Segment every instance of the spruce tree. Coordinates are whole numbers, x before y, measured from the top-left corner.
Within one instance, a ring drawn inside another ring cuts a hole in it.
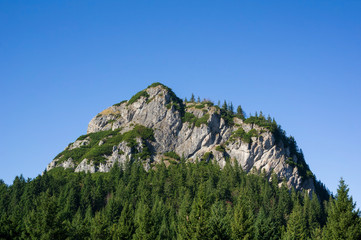
[[[230,232],[229,225],[229,218],[227,214],[226,207],[222,202],[218,201],[214,203],[210,209],[210,220],[209,218],[210,229],[211,235],[213,240],[220,239],[228,239],[230,238],[229,233]]]
[[[237,108],[237,116],[242,119],[245,119],[245,115],[243,110],[241,106],[239,105]]]
[[[222,108],[225,112],[226,111],[228,110],[228,106],[226,100],[224,100],[224,102],[222,106]]]
[[[193,93],[192,94],[190,100],[191,103],[194,103],[195,101],[195,97]]]
[[[237,204],[234,209],[233,219],[231,221],[232,238],[235,239],[253,239],[254,227],[254,217],[253,210],[251,206],[252,205],[247,198],[245,190],[241,190],[240,194],[240,198]]]
[[[234,109],[232,101],[229,107],[229,113],[232,115],[234,113]]]
[[[324,239],[357,239],[361,239],[361,226],[359,214],[359,210],[355,210],[355,203],[353,203],[353,199],[348,194],[349,190],[343,179],[341,178],[340,182],[335,199],[331,199],[331,202],[328,211],[328,215],[326,225],[323,234]]]
[[[303,212],[303,210],[301,205],[297,200],[294,205],[293,209],[289,217],[289,219],[287,223],[287,230],[283,238],[283,239],[288,240],[296,240],[307,239],[307,222]]]

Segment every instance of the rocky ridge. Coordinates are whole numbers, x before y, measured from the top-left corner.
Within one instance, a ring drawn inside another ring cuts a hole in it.
[[[287,138],[280,129],[273,125],[262,116],[245,119],[220,108],[209,101],[195,102],[184,102],[175,95],[171,89],[159,83],[155,83],[135,95],[129,100],[114,105],[101,112],[91,120],[88,126],[87,134],[80,137],[57,156],[47,167],[48,171],[56,167],[70,168],[77,172],[83,171],[90,172],[108,172],[115,163],[122,163],[134,159],[142,160],[146,169],[150,169],[162,161],[168,164],[176,164],[181,158],[191,162],[204,161],[216,161],[222,169],[228,161],[232,163],[237,162],[246,172],[264,172],[270,176],[272,172],[277,175],[280,181],[285,180],[290,188],[292,186],[298,189],[314,190],[314,178],[292,138]],[[257,124],[260,119],[267,124]]]

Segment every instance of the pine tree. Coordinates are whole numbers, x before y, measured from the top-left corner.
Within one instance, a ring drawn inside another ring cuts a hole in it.
[[[81,213],[79,209],[73,218],[70,228],[68,231],[70,233],[71,239],[85,239],[89,237],[89,231],[88,227],[87,227],[89,223],[83,218]]]
[[[230,238],[229,233],[229,227],[230,229],[229,223],[229,219],[225,206],[222,202],[216,201],[212,206],[210,210],[210,217],[209,222],[211,235],[213,240],[220,239],[228,239]]]
[[[359,210],[355,210],[355,204],[352,199],[348,194],[349,190],[343,179],[341,178],[340,182],[335,199],[330,199],[330,206],[328,210],[328,215],[326,225],[323,234],[324,239],[361,239],[361,224],[359,214]]]
[[[242,119],[245,119],[245,115],[243,110],[241,106],[239,105],[237,108],[237,116]]]
[[[191,239],[210,239],[209,218],[209,208],[208,210],[209,205],[208,196],[206,193],[205,189],[205,185],[203,182],[199,187],[198,193],[196,197],[195,197],[192,205],[192,209],[190,213],[189,218],[188,233]]]
[[[317,196],[316,193],[312,192],[312,197],[310,200],[309,194],[305,192],[304,201],[304,209],[305,215],[307,222],[307,227],[312,234],[313,230],[320,227],[322,212],[321,206]]]
[[[170,239],[171,239],[170,228],[168,223],[167,218],[166,216],[163,216],[161,223],[159,227],[158,236],[156,238],[157,240]]]
[[[253,239],[254,225],[254,217],[251,205],[249,201],[244,195],[245,195],[243,191],[241,191],[240,196],[241,197],[238,202],[236,206],[235,206],[233,218],[231,221],[232,238],[235,239]]]
[[[230,111],[228,112],[232,115],[234,113],[234,109],[232,101],[231,103],[228,110]]]
[[[225,99],[224,102],[222,106],[222,109],[225,111],[229,110],[228,109],[228,105]]]
[[[271,217],[267,215],[265,210],[262,206],[258,214],[254,225],[255,233],[255,239],[260,240],[265,239],[263,240],[279,239],[278,233],[274,231],[278,228],[275,225],[275,223]]]
[[[133,225],[134,212],[132,208],[131,204],[126,204],[121,213],[118,223],[113,225],[111,230],[113,237],[113,239],[131,239],[134,232],[134,223]]]
[[[98,212],[97,212],[91,222],[91,229],[90,233],[91,239],[107,239],[107,236],[109,236],[109,231],[108,226],[109,228],[110,223],[105,215],[104,211],[100,211]]]
[[[55,196],[50,195],[49,191],[42,194],[38,200],[37,204],[38,206],[36,210],[32,210],[25,220],[25,224],[27,233],[32,239],[57,239],[66,238],[66,235],[62,229],[62,225],[57,216],[57,206],[55,200],[56,200]]]
[[[151,210],[147,204],[143,202],[140,202],[135,213],[134,222],[136,227],[135,232],[133,238],[138,239],[150,240],[155,239],[156,235],[154,231],[154,227],[151,214]]]
[[[287,230],[283,239],[290,240],[296,240],[307,239],[307,224],[306,219],[304,215],[302,207],[298,200],[296,201],[294,205],[293,209],[289,217],[289,219],[287,223]]]
[[[193,93],[192,94],[190,100],[191,103],[194,103],[195,101],[195,97]]]

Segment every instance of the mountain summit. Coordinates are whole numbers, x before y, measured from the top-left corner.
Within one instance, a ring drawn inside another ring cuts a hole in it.
[[[108,172],[114,164],[125,163],[126,161],[138,159],[142,161],[145,169],[150,169],[156,164],[163,161],[166,165],[175,164],[180,161],[196,162],[201,161],[216,161],[222,169],[228,161],[232,164],[237,163],[247,172],[263,172],[268,175],[276,174],[280,182],[286,181],[288,186],[296,189],[314,190],[316,183],[315,178],[305,161],[302,152],[298,148],[294,138],[286,136],[284,131],[277,125],[275,121],[265,117],[261,114],[245,118],[242,110],[239,106],[237,113],[233,113],[233,106],[229,106],[225,103],[222,107],[215,105],[210,101],[195,101],[193,97],[190,101],[183,101],[175,95],[171,89],[160,83],[154,83],[138,93],[129,100],[118,103],[102,111],[90,121],[86,135],[80,136],[75,142],[68,145],[63,152],[59,153],[47,167],[48,171],[56,167],[70,168],[77,172],[83,171],[92,172]]]

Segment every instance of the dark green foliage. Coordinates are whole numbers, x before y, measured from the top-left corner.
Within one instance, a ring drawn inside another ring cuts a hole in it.
[[[348,194],[349,190],[342,177],[337,192],[336,198],[331,200],[328,210],[328,216],[326,226],[323,232],[323,237],[326,239],[361,239],[361,223],[360,214],[359,210],[355,210],[355,204],[352,199]]]
[[[206,106],[203,104],[198,104],[194,106],[196,107],[194,108],[201,109],[202,109]]]
[[[228,106],[227,102],[225,100],[221,108],[220,109],[221,119],[222,117],[225,121],[227,125],[232,126],[234,125],[234,120],[232,119],[236,116],[235,115],[233,111],[233,104],[231,103],[232,104]]]
[[[209,118],[209,114],[204,114],[201,118],[197,118],[194,114],[189,112],[185,112],[184,116],[182,118],[182,122],[187,122],[191,124],[192,126],[193,124],[197,127],[200,127],[202,123],[203,124],[207,124],[207,122]]]
[[[202,123],[203,124],[204,124],[206,125],[209,118],[209,114],[204,114],[202,117],[197,119],[194,124],[195,124],[196,127],[200,127]]]
[[[80,140],[78,141],[86,139],[89,135],[88,134],[82,135],[75,140]]]
[[[164,153],[164,157],[165,156],[178,160],[180,160],[181,159],[179,155],[173,151],[169,152]]]
[[[202,159],[200,160],[204,161],[208,161],[214,157],[212,152],[206,152],[202,157]]]
[[[124,103],[128,101],[126,100],[124,100],[120,102],[113,105],[114,106],[119,106]]]
[[[113,147],[117,145],[122,142],[127,142],[127,146],[131,147],[136,155],[142,159],[150,158],[151,153],[146,141],[154,141],[154,134],[153,129],[145,127],[141,125],[136,125],[132,130],[127,132],[123,134],[120,134],[119,129],[112,131],[113,130],[102,131],[81,136],[80,139],[83,140],[89,136],[90,141],[88,145],[84,145],[78,148],[70,150],[67,149],[60,153],[56,158],[60,157],[59,162],[65,161],[69,158],[71,158],[77,163],[84,159],[93,160],[95,164],[98,164],[105,160],[104,156],[108,156],[112,153]],[[139,153],[135,152],[137,144],[136,138],[140,138],[142,141],[142,149],[143,151]],[[99,141],[103,141],[103,143],[99,145]]]
[[[190,102],[194,103],[195,101],[195,97],[193,93],[192,94],[190,100]]]
[[[192,104],[190,104],[186,107],[189,108],[193,108],[193,107],[197,109],[202,109],[206,111],[208,110],[204,108],[215,106],[214,105],[214,103],[208,100],[202,100],[204,101],[197,103],[199,102]]]
[[[228,110],[220,109],[221,115],[221,119],[222,117],[225,121],[227,125],[232,126],[234,125],[234,121],[233,119],[234,115],[229,112]]]
[[[237,111],[236,116],[241,119],[244,120],[245,120],[245,114],[241,106],[240,105],[237,107]]]
[[[0,239],[312,239],[324,237],[323,239],[360,239],[359,230],[360,218],[348,193],[346,185],[341,182],[336,199],[332,201],[326,213],[314,192],[312,200],[306,195],[294,191],[290,192],[284,185],[279,189],[277,180],[270,181],[265,175],[247,174],[241,171],[237,164],[233,165],[227,163],[222,171],[217,164],[202,162],[196,164],[181,162],[167,167],[160,164],[146,172],[141,161],[130,161],[121,167],[115,167],[108,173],[76,173],[60,168],[56,168],[34,179],[26,181],[21,176],[16,178],[10,187],[0,181]],[[143,130],[138,130],[138,134],[150,137],[150,134],[143,134]],[[327,226],[322,219],[322,216],[327,216]]]
[[[139,92],[138,93],[131,97],[132,98],[128,101],[127,105],[133,104],[135,102],[140,98],[143,97],[148,98],[149,96],[149,94],[144,90]]]
[[[274,121],[269,120],[271,119],[267,119],[262,115],[260,116],[251,116],[244,121],[246,123],[250,124],[254,124],[264,128],[272,132],[275,132],[277,129],[277,123]]]
[[[237,139],[241,139],[242,141],[247,143],[251,143],[252,139],[250,138],[254,137],[258,137],[258,133],[257,130],[253,129],[249,130],[251,131],[245,132],[244,129],[241,127],[232,133],[232,134],[229,140],[229,141],[233,141]]]
[[[223,145],[219,145],[214,149],[217,151],[221,152],[225,152],[225,147]]]

